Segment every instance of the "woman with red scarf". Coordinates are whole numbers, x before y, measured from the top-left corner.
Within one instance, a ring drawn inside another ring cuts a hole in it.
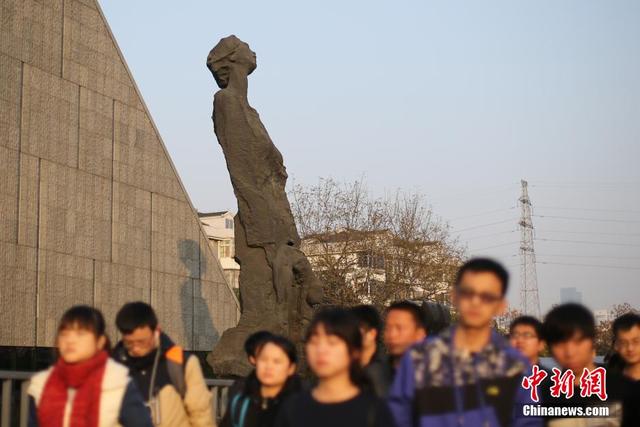
[[[59,355],[57,362],[50,368],[34,375],[29,385],[30,407],[29,427],[152,427],[150,414],[128,373],[128,369],[108,357],[109,343],[105,333],[105,321],[100,311],[88,306],[74,306],[63,315],[58,328],[56,344]]]

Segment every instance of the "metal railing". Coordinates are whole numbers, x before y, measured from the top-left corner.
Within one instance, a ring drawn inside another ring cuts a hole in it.
[[[0,370],[1,393],[0,414],[0,427],[8,427],[13,426],[26,427],[28,422],[29,402],[27,394],[27,390],[29,383],[29,379],[35,372],[7,371]],[[217,424],[219,424],[227,405],[228,397],[228,390],[234,380],[216,379],[206,379],[205,381],[212,393],[212,397],[213,415]]]
[[[227,379],[205,379],[205,382],[211,391],[212,393],[212,397],[213,415],[217,425],[219,425],[223,415],[227,407],[229,389],[234,381]]]

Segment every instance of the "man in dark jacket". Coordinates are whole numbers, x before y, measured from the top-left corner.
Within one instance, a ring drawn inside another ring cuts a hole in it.
[[[506,306],[505,296],[508,285],[508,273],[500,264],[488,259],[472,259],[461,267],[456,279],[452,300],[459,314],[458,324],[427,340],[412,347],[403,357],[388,399],[398,427],[482,426],[487,427],[527,426],[537,427],[542,425],[542,419],[523,416],[523,405],[533,403],[528,391],[521,387],[522,378],[529,375],[530,366],[528,361],[491,328],[493,318],[503,312]]]
[[[615,319],[612,326],[616,351],[622,362],[622,373],[631,380],[636,382],[636,385],[640,387],[640,314],[632,312],[621,315]]]
[[[143,302],[133,302],[123,306],[116,316],[116,324],[123,337],[113,350],[112,357],[129,368],[130,374],[144,398],[149,409],[155,426],[169,427],[215,427],[212,413],[211,394],[206,385],[199,361],[196,356],[186,354],[180,346],[174,344],[168,336],[160,331],[156,314],[151,306]]]
[[[640,426],[640,416],[638,408],[640,396],[634,383],[617,372],[608,371],[594,362],[595,321],[593,314],[585,307],[579,304],[570,303],[554,307],[546,316],[543,325],[544,335],[552,355],[560,368],[554,368],[545,379],[541,387],[541,395],[544,405],[554,411],[563,409],[570,410],[575,414],[577,410],[582,410],[582,415],[571,417],[554,415],[546,420],[549,427],[572,425],[602,425],[620,427],[632,427]],[[586,412],[595,410],[605,410],[605,416],[596,417]],[[556,384],[565,386],[566,388],[552,391]],[[583,394],[583,386],[591,390]],[[592,376],[599,371],[602,377]]]
[[[391,371],[392,381],[401,359],[407,350],[415,344],[424,340],[427,335],[426,323],[424,313],[420,306],[412,302],[404,300],[391,303],[385,311],[384,337],[384,343],[389,356],[388,360]]]
[[[372,305],[361,305],[351,308],[351,311],[358,319],[362,336],[363,348],[361,358],[361,363],[377,395],[383,398],[387,395],[392,379],[392,373],[390,364],[380,345],[380,336],[382,329],[382,320],[377,310]]]

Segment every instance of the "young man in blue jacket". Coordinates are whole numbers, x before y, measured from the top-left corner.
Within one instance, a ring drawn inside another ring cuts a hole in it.
[[[491,327],[493,318],[503,312],[506,307],[505,295],[508,287],[508,272],[498,263],[489,259],[478,258],[470,260],[459,269],[452,295],[452,301],[459,314],[458,324],[411,348],[403,357],[388,399],[398,427],[480,426],[485,427],[542,427],[542,419],[523,416],[523,405],[534,404],[528,391],[521,387],[523,377],[530,375],[531,368],[528,361]]]

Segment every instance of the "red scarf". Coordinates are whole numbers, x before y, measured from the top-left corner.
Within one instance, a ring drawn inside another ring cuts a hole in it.
[[[87,361],[73,364],[68,364],[60,358],[54,367],[45,385],[38,409],[38,419],[40,427],[63,427],[65,407],[68,399],[68,389],[72,388],[76,390],[72,405],[70,420],[70,427],[98,427],[101,390],[102,381],[108,356],[105,351],[101,351]]]

